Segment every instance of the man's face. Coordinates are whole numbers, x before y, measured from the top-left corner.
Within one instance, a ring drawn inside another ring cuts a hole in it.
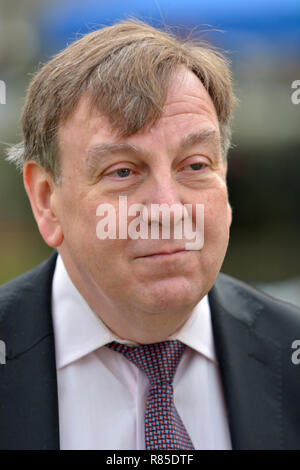
[[[55,190],[57,213],[64,239],[59,250],[76,285],[84,296],[94,305],[98,301],[113,308],[145,315],[164,314],[170,315],[191,310],[210,289],[221,267],[228,243],[231,214],[227,196],[226,177],[226,166],[222,160],[218,121],[212,101],[199,80],[193,73],[181,68],[171,82],[162,118],[149,130],[142,130],[130,137],[121,139],[113,132],[107,120],[96,112],[89,117],[86,97],[82,98],[75,112],[61,128],[59,134],[62,168],[62,180]],[[139,203],[149,208],[153,204],[181,204],[204,205],[204,247],[200,250],[183,251],[179,253],[155,255],[155,253],[172,252],[184,247],[184,241],[172,239],[112,239],[100,240],[95,233],[99,218],[96,214],[99,204],[108,203],[115,207],[118,221],[119,196],[126,196],[128,208],[132,203]],[[125,144],[119,148],[109,144]]]

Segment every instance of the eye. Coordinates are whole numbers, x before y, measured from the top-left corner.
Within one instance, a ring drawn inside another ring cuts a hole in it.
[[[206,162],[201,161],[199,162],[200,161],[193,163],[188,164],[190,165],[185,165],[183,168],[183,170],[187,171],[198,172],[202,171],[206,169],[208,165]]]
[[[110,173],[111,176],[115,176],[116,175],[120,177],[121,178],[125,178],[131,175],[132,170],[128,168],[120,168],[120,169],[113,171],[115,172]]]
[[[205,164],[201,162],[197,162],[199,163],[194,163],[188,166],[190,167],[195,171],[203,169],[205,166]]]

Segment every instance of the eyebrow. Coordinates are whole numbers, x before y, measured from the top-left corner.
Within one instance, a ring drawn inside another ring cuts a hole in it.
[[[118,153],[136,154],[142,154],[148,156],[151,154],[144,149],[128,143],[121,142],[119,143],[101,143],[96,145],[90,149],[87,155],[87,166],[89,170],[92,170],[95,166],[99,158],[103,161]],[[219,147],[221,140],[219,135],[215,129],[206,129],[187,134],[179,144],[178,153],[180,153],[193,146],[209,142],[216,144]]]
[[[96,145],[90,149],[87,155],[87,167],[89,171],[92,171],[95,167],[99,159],[103,162],[108,159],[113,155],[121,152],[124,153],[131,154],[146,153],[142,151],[142,150],[131,144],[125,143],[102,143]]]
[[[200,131],[192,133],[187,134],[183,139],[179,145],[179,152],[181,152],[195,145],[203,144],[204,143],[208,142],[215,143],[219,146],[221,142],[220,136],[219,135],[215,129],[205,129]]]

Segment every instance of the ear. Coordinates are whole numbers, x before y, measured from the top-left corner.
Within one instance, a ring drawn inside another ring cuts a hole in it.
[[[228,214],[229,227],[231,226],[232,222],[232,208],[228,200],[227,216]]]
[[[42,167],[32,160],[26,162],[24,166],[23,177],[24,185],[31,204],[32,210],[40,232],[45,242],[50,246],[54,248],[60,246],[63,241],[63,234],[56,212],[56,194],[58,188],[50,174]]]
[[[232,208],[228,199],[227,206],[227,214],[229,226],[230,227],[232,223]],[[224,172],[225,182],[227,178],[228,165],[228,161],[226,158],[226,161],[224,163]]]

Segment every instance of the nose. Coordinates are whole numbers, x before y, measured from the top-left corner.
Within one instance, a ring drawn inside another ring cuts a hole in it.
[[[146,192],[146,204],[166,204],[171,205],[175,203],[180,203],[180,193],[178,185],[172,176],[171,171],[165,170],[164,172],[160,172],[160,174],[153,176],[150,180],[147,188],[145,188]]]
[[[175,224],[183,221],[185,208],[182,202],[182,197],[180,193],[180,189],[172,177],[171,172],[165,170],[165,172],[153,177],[148,183],[147,187],[144,187],[144,207],[143,218],[149,224],[154,223],[158,223],[163,226],[166,224]]]

